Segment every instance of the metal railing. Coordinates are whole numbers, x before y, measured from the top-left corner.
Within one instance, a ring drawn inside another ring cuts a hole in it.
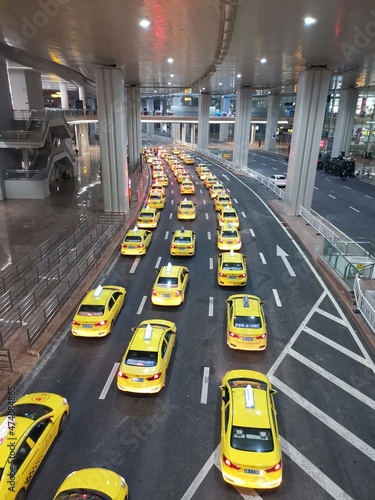
[[[48,176],[48,172],[47,168],[40,170],[24,170],[26,169],[18,170],[3,170],[2,175],[4,180],[12,180],[35,181],[40,181],[46,179]]]
[[[0,348],[0,370],[9,371],[13,373],[12,361],[11,360],[10,352],[9,350],[4,348]]]
[[[356,302],[356,306],[365,320],[367,322],[373,333],[375,333],[375,310],[374,308],[367,299],[361,289],[361,284],[360,279],[358,275],[356,275],[355,278],[353,290]]]

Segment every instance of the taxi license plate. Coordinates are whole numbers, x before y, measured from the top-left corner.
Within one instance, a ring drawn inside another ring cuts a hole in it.
[[[179,247],[180,250],[185,250],[185,247]]]
[[[83,328],[92,328],[93,325],[89,324],[83,324],[83,326],[82,324]]]
[[[229,279],[235,279],[238,277],[234,276],[229,276]]]
[[[162,297],[165,298],[169,298],[170,296],[170,294],[162,294]]]
[[[142,378],[132,378],[132,382],[142,382],[145,380]]]
[[[259,470],[248,469],[244,469],[244,472],[248,474],[260,474],[261,471]]]
[[[252,341],[255,339],[252,337],[243,337],[243,340],[246,341]]]
[[[135,246],[130,246],[127,248],[131,249],[135,249]]]

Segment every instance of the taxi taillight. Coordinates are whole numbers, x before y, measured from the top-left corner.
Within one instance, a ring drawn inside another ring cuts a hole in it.
[[[161,377],[162,373],[160,372],[150,377],[146,377],[146,380],[150,381],[159,379]]]
[[[229,336],[233,337],[234,338],[239,338],[241,337],[237,334],[231,331],[229,331]]]
[[[123,372],[119,370],[118,372],[118,376],[122,378],[129,378],[128,376],[123,373]]]
[[[99,326],[105,326],[107,324],[107,320],[102,320],[99,322],[94,324],[94,326],[98,327]]]
[[[77,322],[73,319],[72,322],[73,325],[75,325],[79,326],[81,324]]]
[[[265,472],[274,472],[280,470],[282,466],[281,463],[281,459],[277,464],[270,468],[266,469],[265,468]]]
[[[235,470],[240,470],[240,467],[235,464],[228,459],[224,454],[223,456],[223,461],[225,464],[227,466]]]
[[[257,340],[260,340],[266,338],[267,334],[265,333],[262,334],[256,337]]]

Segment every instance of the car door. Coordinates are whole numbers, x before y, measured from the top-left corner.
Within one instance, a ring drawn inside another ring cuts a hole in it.
[[[110,304],[113,299],[113,303],[114,312],[113,310],[114,316],[115,319],[118,315],[122,306],[124,298],[124,294],[119,291],[115,291],[112,296],[110,300]]]

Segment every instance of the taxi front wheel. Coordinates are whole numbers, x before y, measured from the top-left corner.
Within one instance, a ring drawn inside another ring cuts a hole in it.
[[[68,416],[67,411],[66,413],[65,411],[60,420],[58,431],[58,435],[61,435],[62,433],[65,429],[67,424]]]
[[[25,495],[25,490],[23,489],[21,489],[18,493],[15,499],[16,500],[24,500],[26,498]]]

